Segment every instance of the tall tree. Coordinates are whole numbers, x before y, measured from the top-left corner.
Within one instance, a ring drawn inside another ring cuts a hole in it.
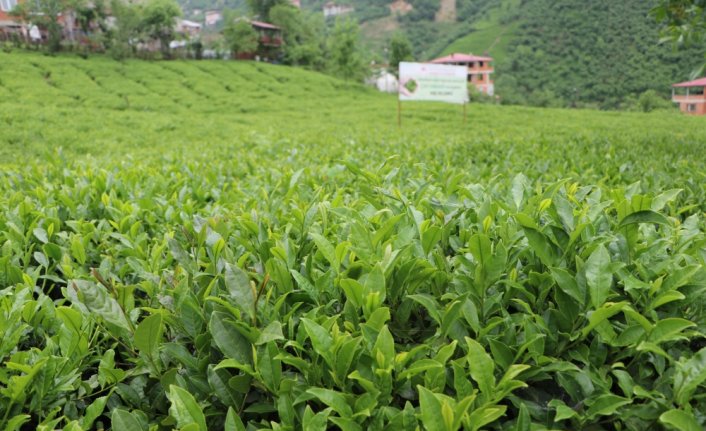
[[[116,22],[108,28],[106,40],[108,51],[113,58],[118,59],[123,59],[131,56],[135,54],[136,48],[135,41],[139,40],[141,36],[142,20],[142,12],[141,7],[119,0],[112,0],[110,8]]]
[[[663,32],[666,38],[682,44],[693,44],[703,42],[706,37],[706,0],[660,0],[659,4],[652,10],[653,16],[660,22],[665,25]]]
[[[38,0],[19,3],[10,13],[25,22],[30,22],[47,31],[47,47],[50,52],[54,53],[60,50],[63,37],[63,28],[59,20],[59,16],[75,5],[72,0]]]
[[[159,41],[161,51],[165,58],[170,57],[170,50],[169,43],[174,39],[176,19],[182,15],[181,9],[175,0],[150,0],[144,8],[142,19],[142,27],[147,35],[153,39]]]
[[[395,72],[397,74],[400,62],[404,61],[413,60],[412,49],[411,44],[404,33],[398,32],[392,36],[389,45],[389,65]]]
[[[348,19],[337,20],[332,33],[329,38],[328,44],[329,58],[329,69],[331,73],[344,79],[360,81],[365,77],[367,70],[367,66],[364,60],[362,50],[360,45],[358,25],[355,21]]]
[[[284,41],[284,60],[287,64],[308,66],[317,70],[323,69],[325,63],[324,58],[325,40],[324,35],[325,23],[321,14],[314,14],[302,11],[290,5],[279,4],[270,9],[270,21],[282,29]]]
[[[256,52],[258,46],[258,37],[256,31],[254,30],[249,22],[243,19],[237,20],[229,19],[223,31],[224,37],[233,55],[237,56],[240,54]]]

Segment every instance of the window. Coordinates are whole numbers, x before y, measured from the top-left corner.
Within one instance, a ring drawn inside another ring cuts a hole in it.
[[[17,0],[0,0],[0,10],[7,12],[11,11],[17,4]]]
[[[687,104],[687,111],[690,112],[696,112],[696,104]]]

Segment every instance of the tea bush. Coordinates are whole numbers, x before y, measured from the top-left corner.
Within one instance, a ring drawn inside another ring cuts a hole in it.
[[[703,120],[669,113],[647,114],[472,106],[465,126],[457,106],[403,105],[403,129],[395,128],[395,99],[304,71],[250,63],[118,63],[102,59],[49,58],[27,54],[0,54],[0,149],[4,157],[0,183],[0,429],[227,430],[379,430],[702,429],[706,423],[705,225],[706,193]]]

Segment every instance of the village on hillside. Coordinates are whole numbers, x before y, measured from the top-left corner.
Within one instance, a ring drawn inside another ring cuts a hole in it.
[[[415,4],[428,8],[429,2],[418,3],[413,0],[392,0],[375,9],[363,2],[327,1],[305,10],[300,0],[279,0],[271,3],[267,10],[215,8],[181,6],[174,0],[147,0],[134,3],[121,0],[102,1],[34,0],[0,0],[0,46],[9,51],[12,47],[74,52],[84,55],[106,53],[114,58],[174,59],[179,58],[252,60],[303,67],[366,83],[383,92],[398,92],[398,62],[414,60],[434,64],[458,65],[467,67],[467,83],[474,100],[496,103],[526,103],[549,107],[555,103],[558,95],[550,90],[539,90],[524,99],[517,99],[518,74],[510,69],[524,60],[515,60],[509,68],[507,58],[509,32],[516,31],[515,15],[503,15],[489,6],[476,12],[480,22],[464,28],[469,15],[467,3],[456,0],[438,0],[431,9],[418,10]],[[684,113],[696,115],[706,114],[701,80],[674,83],[670,102]],[[645,109],[668,105],[666,90],[662,99],[644,90],[622,105]],[[430,23],[443,28],[471,32],[455,41],[450,38],[444,45],[443,34],[430,32]],[[573,94],[563,95],[574,106],[581,95],[578,88],[573,88]],[[507,9],[515,0],[503,0],[500,4]],[[658,83],[661,88],[668,89],[674,81]],[[500,61],[489,51],[498,53]],[[495,74],[499,67],[497,86]],[[478,42],[471,41],[476,33]],[[501,98],[504,88],[507,98]]]

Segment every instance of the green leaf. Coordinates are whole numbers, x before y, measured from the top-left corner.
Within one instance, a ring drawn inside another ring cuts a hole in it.
[[[32,416],[25,414],[21,414],[15,416],[8,420],[6,425],[3,431],[16,431],[20,429],[22,425],[30,420]]]
[[[581,306],[583,306],[585,302],[585,291],[582,291],[574,276],[565,269],[553,267],[549,269],[555,281],[561,290],[576,301]]]
[[[471,377],[476,381],[481,392],[488,397],[492,397],[495,386],[494,362],[482,346],[476,341],[467,337],[465,339],[468,346],[467,360],[469,365]]]
[[[555,266],[558,260],[556,246],[549,240],[545,234],[534,228],[522,225],[522,227],[531,249],[538,256],[540,260],[545,266],[550,267]]]
[[[163,330],[162,317],[161,313],[156,313],[144,319],[137,327],[135,331],[134,340],[135,347],[140,351],[152,357],[157,355],[159,346],[162,339]]]
[[[336,259],[335,250],[334,246],[323,236],[316,233],[310,232],[309,235],[313,238],[318,250],[323,254],[324,258],[328,261],[332,268],[336,271],[338,270],[338,263]]]
[[[311,340],[314,349],[316,353],[324,358],[330,366],[333,366],[331,359],[332,355],[333,340],[328,331],[316,323],[303,317],[301,320],[308,335]]]
[[[87,407],[85,411],[84,416],[81,420],[81,427],[84,429],[92,429],[93,423],[95,420],[103,414],[106,404],[108,400],[109,396],[104,396],[96,399]]]
[[[493,422],[504,415],[507,408],[506,406],[484,406],[472,412],[469,416],[468,423],[470,423],[472,431],[480,430],[486,425]]]
[[[271,341],[284,340],[284,336],[282,332],[282,326],[280,322],[275,320],[262,330],[258,339],[255,343],[255,345],[259,345],[266,344]]]
[[[229,381],[233,376],[226,370],[222,368],[220,369],[216,369],[213,364],[209,364],[207,368],[207,379],[210,386],[220,401],[225,405],[229,407],[239,407],[240,398],[235,390],[229,385]]]
[[[78,294],[78,299],[88,308],[91,313],[109,323],[128,332],[132,332],[131,324],[128,321],[123,310],[115,298],[111,297],[104,286],[85,280],[71,280],[69,284]]]
[[[675,399],[680,406],[687,406],[693,394],[696,390],[706,379],[706,347],[700,350],[684,363],[677,363],[677,371],[674,376],[674,383]]]
[[[692,414],[682,410],[672,409],[661,414],[659,418],[660,422],[678,431],[703,431],[703,428]]]
[[[48,236],[46,230],[40,227],[36,227],[38,228],[33,229],[33,235],[41,242],[45,244],[49,241]]]
[[[143,431],[143,429],[139,422],[133,414],[125,410],[119,409],[114,409],[111,416],[112,431]]]
[[[229,406],[224,427],[224,431],[247,431],[242,421],[233,408]]]
[[[581,335],[582,337],[586,337],[595,327],[621,311],[627,307],[629,307],[629,303],[626,301],[618,303],[606,303],[595,311],[589,312],[588,321],[588,325],[582,330]]]
[[[438,304],[435,299],[431,296],[427,294],[416,294],[412,295],[408,295],[407,297],[422,305],[427,311],[432,318],[437,324],[441,324],[441,317],[440,308]]]
[[[378,364],[378,366],[385,368],[393,365],[395,354],[394,340],[386,324],[378,335],[373,350],[375,355],[378,351],[384,360],[384,364]]]
[[[328,389],[315,387],[311,387],[306,392],[312,395],[321,401],[321,402],[330,407],[339,414],[342,418],[351,418],[353,414],[352,410],[345,397],[342,393]]]
[[[224,277],[225,285],[234,304],[240,308],[244,313],[252,319],[254,316],[255,299],[256,293],[251,285],[248,275],[240,268],[236,265],[226,263]]]
[[[421,419],[425,429],[429,431],[448,431],[443,418],[442,411],[442,404],[435,394],[422,386],[417,386],[418,392],[419,392]]]
[[[320,431],[326,431],[329,412],[332,410],[329,408],[316,414],[315,415],[313,411],[310,406],[307,405],[305,409],[303,420],[302,422],[303,430]]]
[[[597,309],[605,302],[611,290],[612,280],[612,275],[610,265],[611,261],[610,256],[606,248],[601,243],[593,252],[589,257],[585,264],[585,273],[592,306]]]
[[[377,294],[377,302],[380,306],[385,301],[386,295],[385,277],[380,264],[377,264],[367,276],[364,285],[364,295],[367,296],[373,294]]]
[[[657,224],[671,225],[670,221],[663,215],[654,211],[650,210],[645,210],[632,213],[623,218],[618,225],[618,229],[632,224],[647,223]]]
[[[685,329],[696,326],[696,324],[685,319],[677,318],[666,318],[657,322],[654,326],[648,337],[648,341],[658,344],[669,341],[686,338],[680,333]]]
[[[222,312],[214,312],[211,316],[209,323],[209,329],[214,341],[223,354],[228,358],[234,359],[243,364],[252,364],[252,347],[249,341],[235,328],[235,324],[229,321],[230,316]]]
[[[548,407],[553,407],[556,409],[556,413],[554,421],[557,422],[572,418],[577,416],[576,411],[566,405],[562,400],[555,399],[548,403]]]
[[[77,235],[71,239],[71,252],[73,256],[79,264],[84,265],[86,261],[86,255],[85,248],[81,236]]]
[[[169,410],[169,414],[176,419],[177,425],[181,428],[185,427],[191,424],[197,424],[199,431],[208,431],[206,425],[205,417],[201,408],[198,404],[193,396],[187,390],[175,385],[170,385],[167,396],[171,404]]]
[[[606,416],[615,414],[620,407],[631,403],[633,402],[629,399],[611,394],[604,394],[595,399],[590,405],[586,413],[586,418],[591,419],[597,416]]]

